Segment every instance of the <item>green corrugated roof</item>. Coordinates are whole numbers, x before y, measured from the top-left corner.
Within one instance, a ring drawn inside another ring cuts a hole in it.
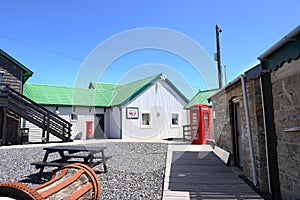
[[[189,109],[192,105],[199,104],[211,105],[212,104],[208,102],[207,98],[219,89],[213,89],[211,90],[199,91],[185,107],[185,109]]]
[[[94,89],[106,91],[109,90],[113,90],[117,87],[121,85],[117,84],[115,84],[100,82],[91,81],[89,85],[90,90],[91,89]]]
[[[110,104],[111,106],[120,105],[124,104],[132,99],[136,96],[142,91],[149,86],[156,80],[159,75],[155,75],[141,80],[136,81],[126,84],[122,85],[110,84],[99,82],[91,82],[89,88],[104,92],[108,92],[113,91],[109,94],[111,95],[111,100]]]
[[[116,89],[119,85],[117,84],[113,84],[100,82],[96,82],[92,81],[93,82],[90,82],[89,88],[95,90],[98,96],[102,96],[105,100],[100,100],[101,102],[105,101],[105,106],[109,107],[110,106]]]
[[[25,84],[23,90],[23,94],[36,102],[40,104],[47,105],[61,105],[94,106],[98,106],[105,107],[109,105],[111,99],[111,95],[107,92],[102,92],[99,90],[94,90],[81,88],[77,88],[58,86],[39,85],[35,84]]]
[[[119,105],[123,105],[130,101],[150,86],[159,79],[162,74],[158,74],[150,77],[122,85],[104,83],[100,82],[91,82],[89,86],[90,89],[78,88],[67,87],[59,86],[54,86],[31,84],[24,85],[23,94],[33,100],[40,104],[49,105],[70,105],[93,106],[106,107]],[[186,97],[168,80],[166,80],[169,85],[185,100],[187,101]]]
[[[0,54],[7,59],[16,65],[23,70],[23,78],[24,84],[33,74],[33,72],[22,64],[8,54],[1,49],[0,50]]]
[[[134,98],[143,91],[155,82],[161,75],[161,74],[157,75],[156,75],[143,79],[129,83],[128,84],[120,85],[117,87],[115,89],[114,95],[111,104],[113,106],[118,105],[122,105],[128,102]]]

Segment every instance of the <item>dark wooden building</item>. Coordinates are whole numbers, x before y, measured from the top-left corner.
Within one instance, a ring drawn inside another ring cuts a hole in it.
[[[33,72],[22,64],[9,55],[7,53],[0,49],[0,75],[1,93],[3,94],[8,87],[9,87],[20,93],[22,93],[23,86],[26,81],[32,76]],[[1,97],[0,118],[0,141],[2,144],[11,143],[16,143],[20,142],[19,132],[20,128],[19,123],[20,125],[20,117],[16,114],[8,110],[6,106],[5,99]]]
[[[51,111],[38,104],[29,98],[23,95],[23,84],[32,76],[33,72],[12,57],[2,50],[0,48],[0,120],[0,145],[17,144],[24,142],[23,139],[25,139],[24,135],[29,133],[28,128],[26,131],[21,129],[20,123],[22,118],[34,124],[43,130],[41,140],[43,142],[49,142],[50,133],[65,142],[71,141],[71,124]]]

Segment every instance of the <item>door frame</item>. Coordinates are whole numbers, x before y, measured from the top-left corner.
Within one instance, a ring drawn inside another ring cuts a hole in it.
[[[232,161],[233,159],[233,165],[240,168],[243,168],[243,164],[242,141],[242,125],[240,113],[241,109],[240,108],[240,103],[238,98],[237,97],[230,100],[229,104],[230,108],[230,117],[232,137],[232,142],[233,156]],[[237,110],[238,108],[238,112]]]
[[[98,113],[94,115],[94,122],[95,126],[94,131],[94,138],[97,139],[104,139],[105,133],[105,114],[103,113]],[[99,125],[103,132],[104,133],[99,133],[97,132],[99,127],[97,126]],[[102,122],[100,124],[99,121],[100,123],[100,118],[102,118]]]

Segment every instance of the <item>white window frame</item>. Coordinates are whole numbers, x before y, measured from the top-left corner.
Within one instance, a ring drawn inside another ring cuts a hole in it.
[[[171,127],[177,128],[180,127],[180,113],[178,112],[171,112]],[[177,124],[173,124],[173,115],[177,115]]]
[[[151,116],[151,112],[147,111],[143,111],[142,113],[141,111],[141,119],[140,117],[141,121],[141,128],[151,128],[152,120]],[[143,122],[143,114],[148,114],[149,116],[149,125],[144,125]]]

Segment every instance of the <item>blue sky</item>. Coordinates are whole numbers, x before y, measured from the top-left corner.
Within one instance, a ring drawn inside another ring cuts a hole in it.
[[[212,60],[216,51],[215,25],[218,24],[222,30],[220,34],[222,66],[227,65],[227,79],[230,81],[243,72],[258,63],[257,57],[273,45],[299,24],[300,15],[299,8],[300,4],[298,0],[248,1],[206,1],[202,0],[178,1],[167,0],[163,1],[112,0],[108,1],[81,1],[77,0],[67,1],[10,0],[1,2],[1,11],[0,48],[5,51],[34,72],[33,77],[29,79],[27,83],[55,85],[75,86],[82,69],[92,52],[104,43],[127,31],[152,27],[172,31],[176,34],[183,35],[201,46],[208,57]],[[199,74],[191,62],[177,54],[155,47],[153,48],[143,48],[130,51],[125,54],[121,54],[107,65],[103,66],[101,54],[95,61],[91,72],[98,76],[86,76],[87,81],[100,81],[114,83],[122,83],[149,76],[153,74],[163,72],[189,97],[196,91],[212,88],[213,84],[207,85],[205,76]],[[173,41],[169,38],[157,38],[162,43],[168,41],[178,47],[182,45],[177,39]],[[195,54],[199,53],[192,48],[187,50],[188,54]],[[216,70],[209,67],[203,68],[213,74]],[[122,50],[122,43],[114,43]],[[114,47],[107,46],[107,52],[111,51]],[[182,85],[188,85],[189,89],[182,88]],[[82,83],[82,87],[88,86]],[[101,73],[97,71],[101,68]]]

